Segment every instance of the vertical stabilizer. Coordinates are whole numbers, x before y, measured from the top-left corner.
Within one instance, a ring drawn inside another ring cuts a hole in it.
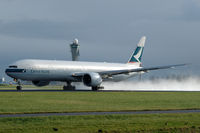
[[[136,65],[140,66],[141,65],[141,61],[144,48],[146,38],[147,37],[143,36],[137,45],[136,49],[135,50],[131,56],[128,62],[129,63],[134,63]]]

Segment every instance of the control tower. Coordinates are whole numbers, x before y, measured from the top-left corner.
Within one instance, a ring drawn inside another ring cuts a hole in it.
[[[73,43],[71,44],[70,45],[72,57],[72,61],[78,61],[79,60],[80,52],[79,54],[79,49],[80,45],[78,43],[78,39],[74,39]]]
[[[5,78],[4,77],[0,79],[0,84],[1,84],[5,83]]]

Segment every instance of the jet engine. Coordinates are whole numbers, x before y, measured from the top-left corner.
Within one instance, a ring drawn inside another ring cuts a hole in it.
[[[32,81],[32,83],[36,86],[40,86],[38,87],[49,85],[49,81]]]
[[[90,72],[92,73],[88,73],[83,76],[83,83],[87,86],[91,87],[95,87],[100,86],[101,82],[102,84],[102,79],[100,75],[98,73]]]

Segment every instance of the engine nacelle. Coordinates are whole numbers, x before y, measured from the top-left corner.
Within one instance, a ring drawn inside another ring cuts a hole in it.
[[[49,81],[32,81],[32,83],[36,86],[40,86],[38,87],[49,85]]]
[[[101,82],[102,84],[102,79],[100,75],[98,73],[90,72],[92,73],[88,73],[83,76],[83,83],[87,86],[91,87],[95,87],[100,86]]]

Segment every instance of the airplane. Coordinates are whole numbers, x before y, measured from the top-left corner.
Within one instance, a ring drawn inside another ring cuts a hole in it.
[[[92,88],[93,91],[96,91],[100,89],[103,89],[102,82],[107,81],[121,81],[137,75],[142,74],[148,72],[152,70],[165,69],[177,67],[187,65],[185,64],[181,64],[164,66],[152,67],[142,67],[141,63],[145,42],[146,38],[147,37],[143,36],[137,45],[136,49],[131,55],[127,63],[121,64],[123,63],[117,63],[95,62],[72,61],[50,60],[28,59],[20,60],[14,63],[8,67],[5,71],[6,74],[15,80],[18,84],[16,87],[17,90],[21,90],[22,88],[20,80],[32,81],[34,85],[39,87],[48,85],[52,81],[57,81],[66,82],[67,84],[63,86],[63,90],[75,90],[75,86],[70,85],[73,82],[81,82],[85,85]]]

